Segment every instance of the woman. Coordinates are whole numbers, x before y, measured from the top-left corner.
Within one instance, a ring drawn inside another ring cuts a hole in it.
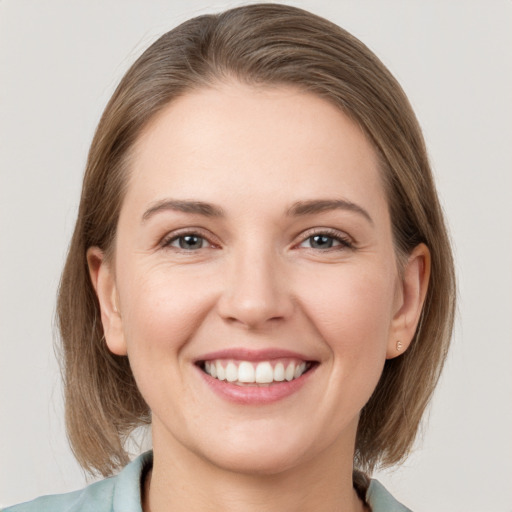
[[[44,498],[6,510],[163,510],[407,510],[368,476],[375,467],[400,463],[411,448],[421,416],[437,382],[451,335],[454,305],[454,282],[451,252],[419,127],[403,91],[379,60],[359,41],[335,25],[299,9],[262,3],[190,20],[157,40],[127,72],[104,112],[90,149],[78,218],[61,285],[58,308],[63,345],[68,433],[77,459],[85,469],[109,476],[126,466],[118,475],[71,494]],[[153,451],[129,463],[123,444],[135,426],[152,425]]]

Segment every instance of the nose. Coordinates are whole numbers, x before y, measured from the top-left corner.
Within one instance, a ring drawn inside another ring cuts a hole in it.
[[[229,268],[223,286],[223,291],[218,302],[219,315],[227,322],[238,325],[247,329],[256,330],[265,328],[287,319],[292,315],[294,304],[288,280],[285,274],[282,263],[277,256],[259,251],[247,251],[233,256],[229,264]]]

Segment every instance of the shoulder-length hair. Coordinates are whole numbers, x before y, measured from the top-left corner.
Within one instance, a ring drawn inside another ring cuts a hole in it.
[[[419,326],[409,349],[399,357],[387,360],[378,386],[361,413],[356,442],[355,467],[369,472],[376,466],[389,466],[401,461],[411,449],[421,418],[440,375],[452,332],[455,303],[455,280],[451,250],[420,127],[403,90],[381,61],[360,41],[333,23],[298,8],[275,4],[257,4],[233,9],[217,15],[205,15],[189,20],[162,36],[143,53],[124,76],[105,109],[92,142],[86,167],[78,216],[60,286],[57,311],[62,343],[62,356],[68,436],[76,458],[87,471],[109,475],[129,460],[124,443],[136,426],[151,423],[150,412],[135,383],[127,358],[114,355],[107,348],[100,319],[99,305],[88,272],[86,250],[97,245],[108,255],[112,253],[120,209],[124,195],[132,148],[143,128],[165,106],[181,95],[229,79],[256,85],[292,85],[326,99],[339,108],[361,127],[378,155],[387,196],[397,257],[400,262],[418,243],[425,243],[431,252],[431,278]]]

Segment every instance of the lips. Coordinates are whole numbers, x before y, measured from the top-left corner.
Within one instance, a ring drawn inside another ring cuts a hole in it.
[[[317,367],[319,362],[300,354],[288,351],[276,350],[262,350],[258,351],[242,349],[230,349],[207,354],[195,361],[196,366],[200,369],[206,383],[218,394],[228,400],[246,404],[255,403],[260,404],[279,400],[298,391]]]

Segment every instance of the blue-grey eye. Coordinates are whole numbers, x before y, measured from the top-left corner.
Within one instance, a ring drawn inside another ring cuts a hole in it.
[[[185,250],[195,250],[203,248],[205,244],[205,239],[200,236],[192,234],[183,235],[176,238],[172,241],[170,245]]]
[[[327,249],[332,248],[335,244],[339,245],[340,243],[332,237],[327,235],[321,234],[317,234],[319,235],[314,235],[306,239],[304,242],[309,242],[309,247],[316,249]]]

